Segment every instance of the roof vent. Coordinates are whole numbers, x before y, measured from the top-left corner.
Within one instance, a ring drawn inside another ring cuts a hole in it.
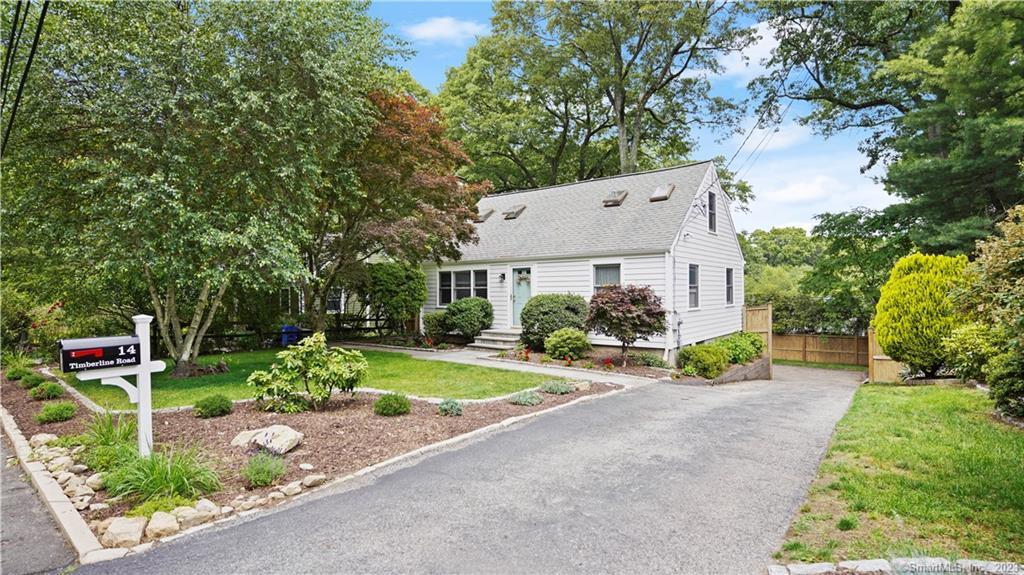
[[[650,198],[650,202],[655,202],[664,201],[670,198],[676,187],[675,184],[670,183],[658,187],[652,194]]]
[[[526,206],[522,204],[518,204],[520,205],[515,205],[503,212],[505,220],[510,220],[515,219],[524,211]]]
[[[477,213],[474,218],[474,223],[483,223],[493,214],[495,210],[492,208],[488,208]]]
[[[625,190],[616,191],[610,192],[603,201],[604,207],[612,207],[621,205],[628,194],[629,193]]]

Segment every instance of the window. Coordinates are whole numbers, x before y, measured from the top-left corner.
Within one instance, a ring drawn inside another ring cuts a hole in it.
[[[487,270],[460,270],[458,271],[445,271],[439,272],[439,286],[438,305],[444,306],[456,300],[474,296],[488,299],[488,285]]]
[[[604,287],[621,284],[621,269],[620,264],[602,264],[594,266],[594,282],[595,292]]]
[[[343,309],[343,300],[344,296],[342,290],[335,288],[330,290],[327,298],[326,307],[326,313],[340,313]]]
[[[734,276],[732,268],[726,268],[726,304],[731,306],[734,302]]]
[[[712,192],[709,192],[708,197],[708,227],[709,231],[714,232],[717,230],[717,217],[716,194]]]
[[[694,264],[689,264],[689,308],[699,308],[699,266]]]

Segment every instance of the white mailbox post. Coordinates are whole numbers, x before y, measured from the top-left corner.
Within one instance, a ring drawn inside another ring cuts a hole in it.
[[[150,326],[153,316],[137,315],[132,318],[135,325],[135,336],[65,340],[61,341],[61,366],[63,371],[75,371],[80,380],[100,380],[101,384],[118,386],[126,392],[131,403],[137,404],[138,449],[141,456],[150,456],[153,444],[151,392],[151,373],[161,372],[167,367],[164,361],[150,361]],[[136,386],[129,383],[123,376],[136,376]]]

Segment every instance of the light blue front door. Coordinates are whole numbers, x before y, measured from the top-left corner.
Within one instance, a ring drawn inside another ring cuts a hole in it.
[[[511,272],[512,280],[512,326],[520,326],[520,317],[522,309],[531,296],[531,291],[532,271],[530,267],[524,268],[512,268]]]

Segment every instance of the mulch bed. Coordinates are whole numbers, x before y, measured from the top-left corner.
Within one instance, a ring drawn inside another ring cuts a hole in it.
[[[377,395],[338,396],[320,411],[295,414],[278,414],[259,411],[253,403],[237,404],[230,415],[202,420],[188,411],[153,414],[154,440],[160,447],[197,447],[219,473],[224,489],[208,498],[221,505],[228,505],[239,495],[265,495],[277,487],[248,489],[239,472],[253,451],[230,446],[231,440],[241,431],[266,427],[273,424],[286,425],[304,434],[303,443],[285,455],[286,473],[275,484],[279,486],[313,473],[321,473],[332,479],[411,451],[516,416],[551,408],[584,396],[604,393],[620,387],[612,384],[594,383],[589,390],[562,395],[542,394],[544,403],[533,407],[513,405],[505,401],[464,404],[464,415],[457,417],[439,416],[437,405],[413,400],[411,412],[406,415],[391,417],[376,416],[371,409]],[[2,402],[17,422],[26,438],[38,433],[74,434],[83,432],[92,412],[80,404],[76,416],[68,422],[40,425],[33,419],[42,404],[30,399],[26,391],[14,384],[3,383]],[[99,519],[123,513],[131,505],[121,502],[101,512],[82,512],[87,519]],[[312,471],[300,470],[301,462],[316,466]],[[104,492],[99,492],[94,502],[102,502]]]
[[[552,358],[546,363],[541,361],[542,353],[532,352],[529,356],[528,363],[545,366],[582,368],[590,370],[605,371],[613,373],[659,379],[671,377],[673,370],[656,368],[632,364],[623,366],[621,354],[611,354],[596,352],[591,352],[583,359],[573,361],[571,365],[567,365],[565,361]],[[513,356],[511,351],[508,356],[503,359],[526,361]],[[584,365],[588,360],[594,364],[592,368]],[[605,368],[604,365],[610,365],[610,368]],[[501,357],[496,355],[491,357]]]

